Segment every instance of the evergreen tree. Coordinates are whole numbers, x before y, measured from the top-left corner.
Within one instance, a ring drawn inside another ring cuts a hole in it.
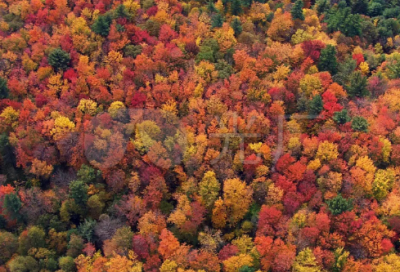
[[[118,5],[114,12],[114,18],[130,18],[130,15],[128,11],[124,5],[120,4],[121,5]]]
[[[88,199],[88,186],[82,181],[72,181],[69,186],[69,198],[74,199],[75,203],[80,206],[84,207]]]
[[[339,112],[335,112],[333,116],[333,120],[337,123],[340,124],[344,124],[351,121],[351,119],[346,109],[343,110]]]
[[[357,116],[353,118],[351,126],[353,130],[357,131],[368,132],[368,128],[369,126],[368,121],[364,118],[360,116]]]
[[[11,219],[16,220],[20,220],[23,218],[22,217],[19,212],[22,206],[21,202],[17,194],[15,193],[10,193],[12,194],[8,194],[5,196],[3,205],[7,215],[9,215]]]
[[[242,5],[240,0],[233,0],[231,4],[231,11],[232,15],[237,15],[235,16],[239,15],[243,12]]]
[[[231,26],[235,33],[235,36],[237,36],[241,34],[243,30],[242,25],[239,19],[237,17],[232,21]]]
[[[215,6],[213,1],[212,0],[208,2],[207,7],[207,11],[211,13],[214,13],[218,11]]]
[[[92,26],[92,29],[95,33],[104,37],[108,36],[110,29],[110,27],[112,20],[111,16],[108,14],[104,15],[100,15],[96,20]]]
[[[347,86],[348,93],[350,97],[364,97],[368,95],[369,93],[367,89],[367,79],[365,76],[364,77],[360,71],[356,71],[351,74],[350,79],[350,84],[351,85]]]
[[[335,47],[331,45],[327,45],[324,49],[321,50],[321,53],[320,58],[318,63],[318,67],[319,71],[329,71],[332,75],[336,74],[338,69],[338,65],[336,55],[336,51]]]
[[[351,200],[348,200],[344,198],[339,194],[334,198],[328,201],[327,200],[328,207],[330,211],[333,215],[338,215],[346,211],[351,211],[353,207],[352,202]]]
[[[292,18],[294,19],[298,19],[302,21],[305,19],[302,9],[304,5],[303,1],[301,0],[297,0],[291,10]]]
[[[0,78],[0,99],[2,99],[7,98],[9,94],[9,90],[7,84],[7,80],[1,77]]]
[[[311,101],[310,106],[309,112],[311,116],[316,116],[320,114],[320,113],[323,109],[323,103],[322,99],[320,95],[315,95]]]
[[[218,13],[212,17],[212,28],[221,27],[222,27],[224,20],[221,14],[219,13]]]
[[[70,54],[66,52],[60,48],[56,48],[50,53],[48,59],[48,63],[57,70],[64,70],[67,68],[68,68],[71,58],[70,59]]]

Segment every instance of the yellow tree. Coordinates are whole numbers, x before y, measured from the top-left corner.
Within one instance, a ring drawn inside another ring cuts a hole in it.
[[[223,190],[223,196],[224,204],[226,208],[228,217],[228,222],[233,226],[242,219],[247,212],[252,200],[252,189],[244,182],[237,178],[225,180]]]

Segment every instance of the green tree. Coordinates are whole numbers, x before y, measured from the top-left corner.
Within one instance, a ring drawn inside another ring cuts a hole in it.
[[[20,199],[16,193],[10,193],[12,194],[7,194],[4,199],[4,203],[3,204],[6,214],[10,216],[11,219],[16,220],[21,220],[22,218],[21,214],[19,212],[22,206]]]
[[[18,241],[17,237],[13,234],[9,232],[4,231],[0,231],[0,253],[1,251],[0,258],[0,265],[6,263],[18,249]]]
[[[351,126],[353,130],[357,131],[368,132],[368,128],[369,126],[368,121],[364,118],[360,116],[357,116],[353,118]]]
[[[361,71],[356,71],[351,74],[350,79],[350,84],[347,88],[348,93],[350,97],[364,97],[368,96],[369,93],[367,87],[367,79],[366,77],[362,75]]]
[[[291,10],[291,14],[293,19],[298,19],[302,21],[305,19],[302,9],[303,9],[304,4],[302,0],[297,0]]]
[[[12,259],[8,265],[10,272],[38,272],[40,269],[38,263],[33,257],[29,256],[17,256],[13,260]]]
[[[231,7],[231,11],[232,15],[237,15],[235,16],[242,14],[243,12],[242,5],[240,0],[232,0]]]
[[[69,198],[73,199],[77,205],[83,207],[85,206],[88,199],[88,187],[83,181],[77,180],[79,181],[72,181],[69,186]]]
[[[114,11],[114,18],[125,18],[129,19],[131,16],[128,11],[124,5],[120,4],[121,5],[118,5],[116,9]]]
[[[310,115],[315,116],[319,115],[320,113],[323,109],[323,103],[322,99],[320,95],[315,95],[311,101],[310,103],[309,112]]]
[[[334,198],[330,200],[327,201],[327,204],[330,211],[333,215],[338,215],[346,211],[351,211],[353,207],[352,202],[352,200],[348,200],[344,198],[339,194]]]
[[[90,183],[95,181],[98,176],[99,178],[100,172],[100,171],[93,168],[87,165],[83,164],[82,165],[80,169],[77,173],[78,179],[86,183]]]
[[[242,25],[240,21],[237,17],[232,21],[231,26],[235,33],[235,36],[237,36],[241,34],[243,30],[243,29]]]
[[[67,256],[65,257],[60,257],[59,260],[59,266],[63,271],[68,272],[72,272],[76,271],[76,268],[73,257]]]
[[[91,219],[85,219],[85,221],[79,226],[78,230],[81,236],[89,242],[91,242],[93,241],[94,229],[96,225],[96,221]]]
[[[348,111],[345,109],[339,112],[335,112],[333,116],[333,120],[337,123],[340,124],[344,124],[351,121],[351,119],[349,115],[348,116]]]
[[[9,90],[7,84],[7,80],[1,77],[0,78],[0,99],[8,98],[9,94]]]
[[[143,49],[141,45],[126,45],[124,49],[124,55],[125,57],[129,57],[136,58],[140,53],[141,55],[142,49]]]
[[[211,24],[212,28],[222,27],[224,20],[223,16],[219,13],[218,13],[212,17],[212,21]]]
[[[207,5],[207,11],[211,13],[214,13],[218,11],[215,6],[213,1],[211,0],[210,0]]]
[[[319,59],[318,66],[319,71],[328,71],[333,75],[337,73],[338,69],[338,65],[336,55],[336,51],[335,47],[331,45],[327,45],[324,49],[321,50],[321,54]]]
[[[65,70],[69,65],[71,59],[70,54],[66,52],[60,48],[56,48],[49,54],[48,59],[48,63],[57,70]]]
[[[112,22],[112,17],[108,14],[104,14],[106,15],[99,15],[95,22],[93,24],[91,28],[92,28],[93,32],[104,37],[108,36],[110,30],[110,26]]]

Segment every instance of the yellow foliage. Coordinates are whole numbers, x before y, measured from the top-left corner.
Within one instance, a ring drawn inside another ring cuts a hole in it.
[[[121,110],[125,109],[126,108],[123,102],[119,101],[113,101],[108,109],[108,112],[112,118],[113,118],[117,117]]]
[[[300,93],[306,95],[304,96],[310,97],[314,96],[314,95],[322,93],[323,89],[323,87],[321,81],[319,77],[315,75],[306,74],[300,81],[300,86],[299,91]]]
[[[359,66],[361,71],[364,75],[367,75],[369,72],[369,66],[367,62],[361,62]]]
[[[75,128],[75,124],[66,117],[62,116],[60,116],[55,120],[54,127],[51,131],[51,135],[52,134],[54,139],[56,140],[60,139],[66,135],[67,133],[72,132]]]
[[[228,220],[232,226],[236,224],[236,223],[240,221],[247,212],[252,200],[252,192],[251,188],[246,185],[246,183],[237,178],[229,179],[224,181],[223,194],[224,204],[226,207],[228,214]]]
[[[78,110],[79,110],[84,113],[90,114],[91,115],[95,115],[97,110],[97,103],[94,101],[90,99],[81,99],[78,105]]]
[[[337,145],[328,141],[325,141],[319,144],[317,152],[316,157],[318,159],[319,159],[324,162],[328,162],[337,158],[339,154]]]
[[[231,257],[223,262],[224,267],[224,271],[229,272],[238,272],[241,267],[246,266],[252,267],[253,265],[253,259],[250,255],[244,254],[239,254],[241,255]]]
[[[373,266],[373,272],[389,272],[400,271],[400,258],[397,254],[393,253],[392,254],[385,256],[384,256],[378,260],[376,265]]]
[[[280,81],[281,80],[285,80],[289,74],[291,70],[290,69],[290,68],[284,65],[279,65],[281,66],[278,66],[276,71],[273,75],[274,80]]]
[[[9,126],[13,128],[15,128],[18,124],[19,115],[19,111],[15,110],[13,107],[9,106],[5,108],[0,115],[1,121],[3,125]]]
[[[35,158],[32,162],[32,164],[30,172],[38,177],[42,177],[47,178],[49,177],[53,170],[53,166],[51,165],[47,165],[47,163],[45,161],[41,161]]]

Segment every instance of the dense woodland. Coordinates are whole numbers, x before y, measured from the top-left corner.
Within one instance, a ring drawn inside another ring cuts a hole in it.
[[[252,272],[259,271],[286,272],[400,272],[400,4],[397,0],[298,0],[294,2],[273,0],[131,0],[0,0],[0,272],[76,271],[139,272]]]

